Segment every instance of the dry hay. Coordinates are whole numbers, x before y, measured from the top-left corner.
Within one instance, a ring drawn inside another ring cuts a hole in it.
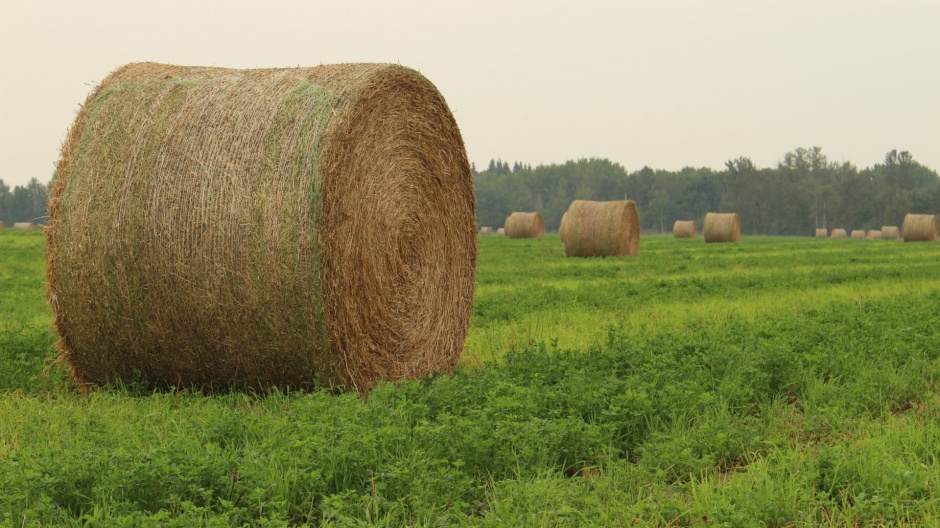
[[[695,220],[685,221],[678,220],[674,223],[673,232],[674,238],[697,238],[698,234],[697,222]]]
[[[494,231],[492,227],[482,227],[480,230],[480,234],[483,235],[492,235]]]
[[[564,242],[566,256],[586,257],[603,256],[638,256],[640,237],[638,209],[632,200],[603,202],[580,200],[575,200],[570,205],[565,216]]]
[[[543,238],[545,229],[543,215],[539,212],[514,212],[506,219],[504,227],[506,236],[510,238]]]
[[[847,238],[847,233],[845,229],[833,229],[831,233],[830,238]]]
[[[938,219],[936,215],[913,214],[907,214],[904,219],[902,227],[903,238],[904,242],[921,241],[936,241],[938,238]]]
[[[868,230],[866,234],[866,238],[868,239],[875,240],[880,240],[881,238],[881,231],[879,230]]]
[[[565,212],[561,220],[559,227],[559,236],[562,243],[565,243],[567,234],[567,226],[566,221],[568,217],[567,211]]]
[[[23,230],[32,230],[36,229],[36,225],[31,222],[15,222],[12,229]]]
[[[7,226],[6,226],[5,222],[1,221],[0,222],[0,229],[6,229]]]
[[[730,242],[735,243],[739,241],[741,233],[740,219],[738,213],[707,213],[704,220],[703,231],[703,236],[706,243],[719,242]]]
[[[823,228],[818,228],[815,230],[815,234],[816,238],[826,238],[828,237],[828,233],[827,229]]]
[[[882,226],[881,231],[881,239],[886,240],[896,240],[900,239],[900,231],[899,227],[895,226]]]
[[[190,387],[205,390],[234,386],[312,388],[318,383],[366,391],[379,380],[423,377],[434,371],[452,371],[460,357],[471,314],[476,256],[476,226],[472,180],[463,140],[447,104],[435,87],[417,71],[391,64],[344,64],[305,68],[242,70],[135,63],[114,71],[89,95],[63,145],[51,202],[47,241],[48,295],[59,337],[58,350],[79,383],[102,384],[119,379],[140,381],[154,387]]]
[[[497,229],[496,234],[499,236],[505,236],[505,228],[501,227]]]
[[[853,239],[861,240],[862,239],[866,239],[866,231],[864,230],[853,230],[852,229],[850,238]]]

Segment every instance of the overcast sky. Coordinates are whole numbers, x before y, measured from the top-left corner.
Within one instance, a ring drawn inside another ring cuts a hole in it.
[[[90,89],[116,67],[136,60],[239,68],[303,66],[345,62],[396,62],[419,70],[442,91],[461,128],[470,159],[483,169],[492,157],[538,165],[586,157],[606,157],[632,171],[646,166],[674,171],[686,166],[722,168],[727,160],[747,155],[760,167],[772,166],[793,148],[819,145],[830,159],[871,167],[891,149],[909,150],[920,163],[940,171],[940,1],[800,0],[774,1],[515,1],[511,0],[313,1],[0,0],[0,177],[10,186],[51,176],[65,134]]]

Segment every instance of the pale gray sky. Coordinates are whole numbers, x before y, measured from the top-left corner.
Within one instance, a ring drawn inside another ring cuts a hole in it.
[[[596,1],[503,0],[311,1],[86,0],[82,1],[0,0],[0,177],[11,185],[50,178],[68,127],[92,86],[114,69],[129,62],[146,61],[241,68],[301,66],[343,62],[395,62],[420,70],[440,89],[455,114],[472,161],[483,169],[491,158],[545,165],[583,157],[607,157],[632,171],[648,165],[674,171],[686,166],[721,168],[726,160],[748,155],[758,166],[772,166],[794,147],[819,145],[830,159],[865,167],[881,161],[889,149],[909,150],[917,161],[940,171],[940,1],[805,0],[763,1],[702,0]]]

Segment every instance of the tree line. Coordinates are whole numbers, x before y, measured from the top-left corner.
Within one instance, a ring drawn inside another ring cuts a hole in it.
[[[885,155],[883,162],[861,170],[849,162],[830,162],[818,146],[788,151],[774,168],[759,168],[747,156],[727,161],[724,170],[686,167],[679,171],[654,170],[648,167],[629,173],[620,165],[605,159],[591,158],[533,168],[523,164],[492,160],[486,170],[478,171],[473,166],[478,222],[480,226],[501,226],[512,211],[538,211],[542,213],[548,230],[557,230],[562,216],[572,200],[633,200],[640,210],[641,228],[647,232],[670,232],[675,220],[698,220],[700,226],[706,212],[735,212],[740,215],[744,234],[809,236],[816,228],[877,229],[884,225],[900,226],[906,213],[940,214],[940,177],[937,172],[916,162],[909,152],[893,150]]]
[[[34,177],[25,186],[16,186],[12,189],[0,178],[0,220],[9,227],[18,222],[32,222],[38,224],[43,224],[47,223],[48,190],[50,185],[44,184]]]

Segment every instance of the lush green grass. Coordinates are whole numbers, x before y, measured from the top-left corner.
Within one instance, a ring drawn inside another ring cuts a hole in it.
[[[734,246],[658,237],[644,238],[638,259],[567,260],[556,237],[533,241],[481,238],[476,303],[464,362],[455,376],[379,388],[368,398],[323,394],[141,394],[132,387],[81,394],[70,388],[56,368],[43,377],[53,344],[42,284],[41,236],[2,232],[0,249],[0,525],[281,525],[306,523],[339,526],[378,525],[570,526],[665,525],[746,526],[940,525],[940,245],[873,241],[749,238]]]

